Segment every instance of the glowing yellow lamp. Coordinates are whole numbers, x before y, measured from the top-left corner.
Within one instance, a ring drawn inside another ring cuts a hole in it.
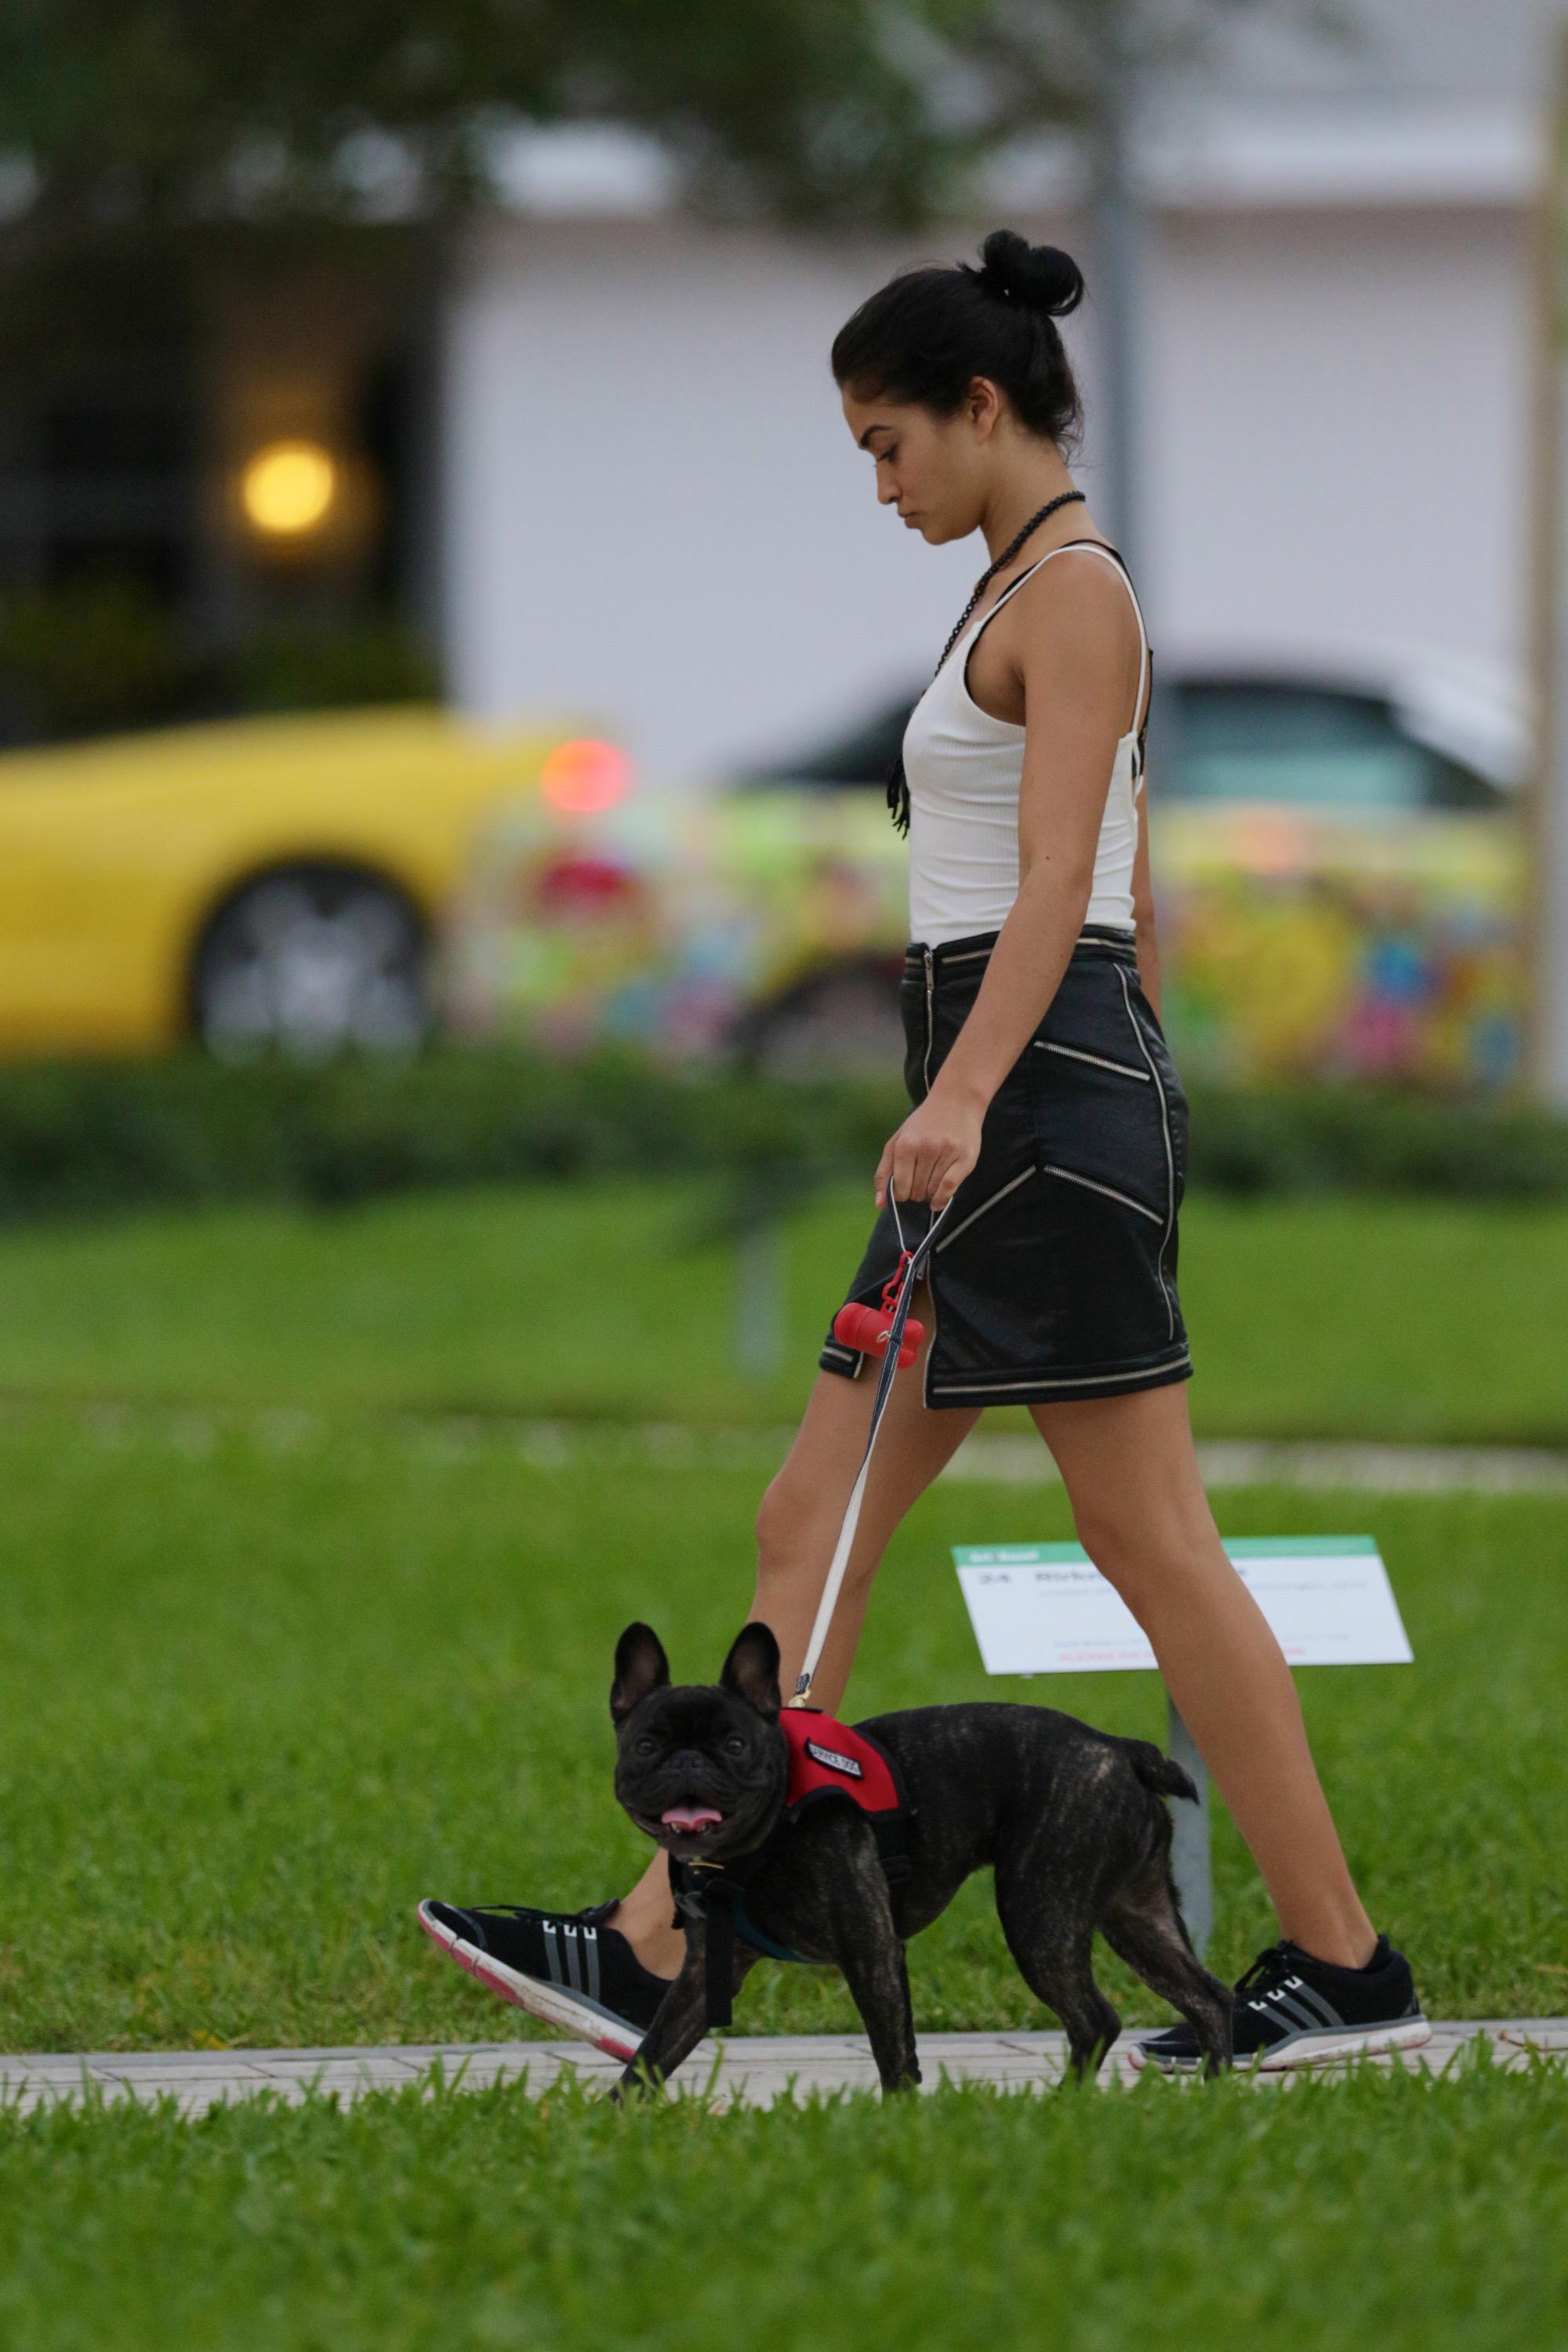
[[[336,499],[339,483],[338,467],[329,451],[318,443],[298,439],[271,442],[255,452],[244,467],[240,485],[243,508],[248,522],[258,533],[274,538],[300,538],[320,528]]]

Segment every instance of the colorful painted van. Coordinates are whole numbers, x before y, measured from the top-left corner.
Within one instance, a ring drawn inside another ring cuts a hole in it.
[[[1158,667],[1150,741],[1152,842],[1169,1035],[1188,1074],[1233,1083],[1363,1075],[1453,1090],[1497,1087],[1517,1071],[1521,1042],[1523,855],[1513,804],[1529,751],[1521,699],[1496,679],[1415,666],[1372,675],[1229,662]],[[900,1063],[896,989],[907,935],[907,846],[889,825],[880,783],[910,706],[905,698],[875,714],[855,735],[713,790],[641,789],[613,745],[580,745],[579,768],[500,808],[485,829],[451,935],[446,974],[451,1017],[468,1033],[525,1034],[561,1051],[613,1036],[677,1060],[739,1053],[783,1073]]]

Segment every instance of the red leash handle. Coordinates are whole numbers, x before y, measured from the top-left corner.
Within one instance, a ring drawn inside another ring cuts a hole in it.
[[[808,1705],[813,1679],[826,1643],[850,1554],[874,1447],[897,1370],[912,1366],[923,1333],[908,1313],[916,1280],[932,1248],[936,1232],[952,1207],[952,1198],[931,1219],[914,1251],[902,1246],[902,1225],[898,1226],[901,1248],[898,1269],[884,1288],[882,1312],[853,1303],[838,1311],[833,1328],[841,1343],[881,1357],[864,1453],[843,1519],[791,1706],[797,1708]],[[891,1195],[895,1224],[899,1223],[897,1201]]]
[[[906,1268],[913,1264],[913,1253],[906,1247],[901,1247],[899,1261],[891,1276],[884,1285],[881,1295],[881,1304],[884,1314],[890,1318],[896,1315]]]
[[[892,1275],[882,1287],[880,1310],[852,1300],[839,1309],[833,1323],[834,1336],[845,1346],[862,1353],[879,1358],[884,1355],[890,1338],[906,1269],[913,1263],[913,1253],[904,1247]],[[898,1355],[898,1369],[907,1370],[913,1367],[925,1335],[923,1326],[916,1318],[907,1317]]]
[[[838,1310],[833,1322],[834,1334],[840,1343],[859,1352],[879,1358],[884,1355],[891,1335],[892,1317],[889,1311],[850,1301]],[[924,1328],[917,1318],[907,1318],[898,1356],[898,1369],[908,1370],[915,1364],[924,1336]]]

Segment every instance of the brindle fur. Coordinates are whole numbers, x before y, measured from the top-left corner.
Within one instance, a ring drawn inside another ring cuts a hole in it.
[[[870,1718],[859,1726],[895,1759],[910,1798],[909,1877],[900,1889],[903,1940],[931,1926],[976,1869],[994,1868],[998,1914],[1009,1948],[1032,1992],[1061,2019],[1073,2072],[1084,2076],[1117,2039],[1121,2020],[1094,1981],[1090,1952],[1096,1929],[1140,1978],[1193,2024],[1211,2074],[1230,2063],[1231,1996],[1195,1957],[1178,1907],[1170,1870],[1171,1822],[1163,1797],[1194,1798],[1188,1777],[1151,1743],[1110,1736],[1053,1709],[997,1702],[918,1708]],[[636,1822],[677,1857],[721,1860],[753,1851],[778,1823],[786,1788],[776,1644],[767,1627],[753,1622],[736,1639],[718,1685],[670,1686],[665,1651],[647,1626],[629,1626],[617,1649],[611,1707],[617,1731],[616,1794]],[[910,2089],[921,2081],[904,1948],[870,1826],[848,1804],[807,1808],[745,1886],[746,1907],[758,1928],[784,1947],[840,1969],[864,2021],[885,2091]],[[672,2074],[701,2039],[706,2013],[706,1959],[701,1923],[688,1923],[685,1960],[620,2087],[647,2087]],[[660,1813],[679,1803],[712,1804],[726,1817],[710,1843],[662,1829]],[[733,1984],[737,1990],[758,1955],[737,1944]]]

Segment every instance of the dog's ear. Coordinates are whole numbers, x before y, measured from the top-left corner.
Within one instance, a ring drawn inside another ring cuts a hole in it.
[[[670,1683],[668,1662],[657,1634],[647,1624],[637,1622],[626,1628],[617,1643],[615,1663],[615,1678],[610,1696],[610,1710],[614,1723],[618,1727],[645,1696]]]
[[[774,1635],[766,1624],[757,1621],[749,1623],[737,1638],[724,1664],[721,1677],[721,1685],[767,1717],[776,1717],[781,1709],[780,1654]]]

